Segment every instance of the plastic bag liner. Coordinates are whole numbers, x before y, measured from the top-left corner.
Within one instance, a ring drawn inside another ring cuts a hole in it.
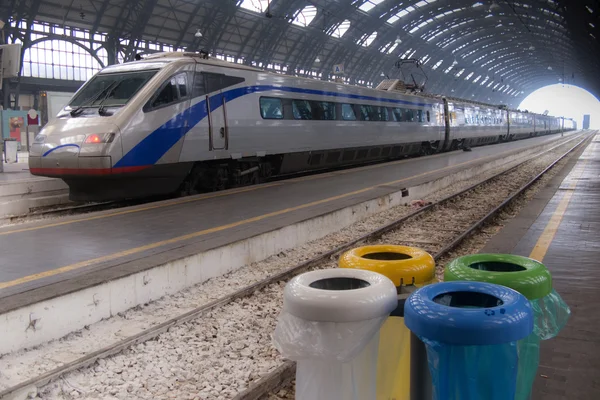
[[[518,342],[519,364],[518,372],[517,389],[515,400],[527,400],[530,398],[532,386],[536,376],[539,363],[540,344],[541,340],[547,340],[557,336],[560,331],[567,324],[570,314],[570,310],[568,306],[554,289],[548,295],[541,298],[530,301],[534,314],[535,323],[534,326],[534,332],[529,336],[523,339]]]
[[[498,345],[472,346],[450,346],[420,337],[427,346],[427,353],[429,368],[431,373],[435,400],[511,400],[515,397],[518,363],[518,355],[516,341]]]
[[[557,336],[560,331],[567,323],[571,313],[568,306],[554,289],[548,295],[536,300],[531,300],[531,304],[533,308],[535,321],[534,326],[534,334],[538,336],[541,340],[547,340]]]
[[[296,384],[296,400],[356,400],[375,399],[377,376],[377,361],[379,342],[379,331],[388,316],[357,322],[318,322],[305,320],[283,311],[280,315],[273,337],[273,344],[285,358],[297,361]]]

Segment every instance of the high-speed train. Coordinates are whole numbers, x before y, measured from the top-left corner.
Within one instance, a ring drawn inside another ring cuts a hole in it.
[[[521,112],[451,98],[409,95],[393,91],[373,89],[270,73],[251,67],[225,62],[194,53],[160,53],[138,61],[106,67],[82,86],[59,114],[41,130],[30,150],[29,163],[31,174],[62,178],[69,186],[71,200],[97,201],[176,193],[187,194],[255,183],[273,176],[437,152],[559,132],[564,129],[564,119]]]

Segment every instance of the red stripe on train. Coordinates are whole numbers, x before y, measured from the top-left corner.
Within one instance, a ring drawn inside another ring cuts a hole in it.
[[[86,169],[64,168],[30,168],[30,172],[35,175],[49,175],[58,176],[62,175],[81,176],[102,176],[137,172],[148,168],[151,166],[133,166],[131,167],[103,168],[96,169],[90,168]]]

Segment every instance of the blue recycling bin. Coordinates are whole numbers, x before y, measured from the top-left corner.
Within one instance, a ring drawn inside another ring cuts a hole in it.
[[[440,283],[426,286],[416,291],[407,299],[405,307],[405,322],[407,327],[425,343],[433,388],[433,400],[510,400],[515,398],[518,366],[517,341],[530,335],[534,327],[534,317],[530,302],[522,295],[513,289],[489,283],[456,281]]]

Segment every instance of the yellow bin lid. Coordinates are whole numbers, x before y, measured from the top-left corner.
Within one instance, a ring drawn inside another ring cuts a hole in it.
[[[393,245],[375,245],[355,248],[344,253],[339,260],[339,268],[345,268],[362,269],[379,273],[389,278],[397,287],[408,285],[423,285],[432,281],[435,276],[435,262],[432,256],[424,250],[413,247]]]

